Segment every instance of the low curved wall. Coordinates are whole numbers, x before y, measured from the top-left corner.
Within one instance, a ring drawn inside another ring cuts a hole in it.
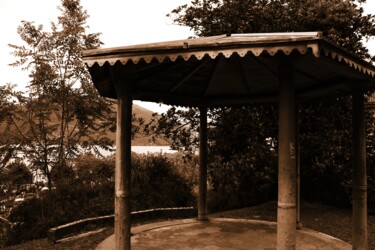
[[[48,240],[55,243],[60,240],[67,237],[80,233],[85,230],[85,228],[95,225],[95,227],[106,226],[114,224],[114,215],[106,215],[108,216],[103,216],[88,218],[66,224],[53,228],[48,231]],[[197,213],[195,208],[191,207],[179,207],[175,208],[158,208],[139,211],[135,211],[131,213],[131,219],[132,223],[137,223],[151,220],[157,218],[172,218],[170,219],[193,217],[191,216],[196,216]]]

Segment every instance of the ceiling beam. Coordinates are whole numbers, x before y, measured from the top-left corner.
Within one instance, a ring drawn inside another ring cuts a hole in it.
[[[222,62],[224,60],[222,55],[217,57],[219,58],[215,60],[216,63],[212,75],[211,73],[210,79],[207,85],[206,86],[204,93],[204,97],[207,97],[208,94],[210,89],[214,82],[217,75],[221,68]]]
[[[236,57],[236,61],[237,59],[239,66],[240,64],[240,70],[243,81],[242,82],[247,92],[247,93],[251,93],[250,82],[250,80],[246,71],[245,68],[244,62],[242,58],[238,57]]]
[[[185,83],[188,80],[197,72],[208,63],[209,60],[212,60],[210,59],[205,59],[201,61],[200,62],[197,67],[196,67],[187,75],[179,82],[172,88],[169,91],[169,93],[172,93]]]

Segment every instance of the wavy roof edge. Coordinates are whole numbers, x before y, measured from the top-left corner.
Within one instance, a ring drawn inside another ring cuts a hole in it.
[[[353,68],[365,74],[375,77],[375,66],[352,53],[324,38],[321,32],[287,32],[285,33],[253,33],[233,34],[178,40],[152,43],[90,50],[83,50],[81,53],[84,61],[89,68],[96,64],[102,66],[106,63],[113,65],[118,62],[124,65],[131,61],[135,64],[141,61],[148,63],[154,60],[161,62],[167,59],[174,61],[178,58],[182,58],[186,61],[194,57],[200,60],[204,57],[208,56],[213,59],[221,54],[228,58],[235,53],[242,57],[250,52],[256,56],[266,53],[272,56],[280,51],[286,55],[298,50],[299,54],[306,54],[309,50],[316,57],[320,57],[322,52],[326,56],[331,56],[331,58],[340,62],[344,62]]]

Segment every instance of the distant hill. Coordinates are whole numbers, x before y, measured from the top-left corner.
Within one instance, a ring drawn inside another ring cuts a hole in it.
[[[155,141],[152,140],[152,136],[145,136],[141,134],[137,134],[132,142],[133,147],[134,146],[166,146],[171,145],[163,138],[159,138],[155,139]],[[152,118],[152,115],[154,112],[135,104],[133,104],[133,111],[132,109],[133,114],[135,114],[137,118],[143,118],[146,124],[150,122]],[[111,138],[114,139],[115,137],[115,133],[111,133]],[[114,110],[116,110],[116,106],[114,104]]]
[[[133,104],[133,109],[132,111],[134,115],[135,113],[137,117],[140,117],[144,119],[147,124],[152,118],[152,115],[154,112],[140,106],[135,104]]]
[[[136,133],[134,140],[132,141],[132,145],[137,146],[166,146],[171,145],[163,138],[158,138],[154,141],[152,140],[152,136],[146,136],[141,133],[137,134]],[[151,121],[153,112],[138,105],[134,104],[133,107],[133,114],[135,114],[137,118],[141,118],[145,121],[145,125]],[[107,136],[109,138],[115,140],[116,134],[117,133],[113,132],[108,131]],[[0,133],[5,130],[5,126],[4,122],[3,124],[0,124]],[[116,112],[116,103],[114,103],[113,106],[113,112]],[[0,138],[0,143],[2,140],[2,138]],[[53,117],[52,120],[54,120]]]

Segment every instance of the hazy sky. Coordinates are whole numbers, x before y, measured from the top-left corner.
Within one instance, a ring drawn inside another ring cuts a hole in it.
[[[192,0],[107,0],[103,1],[95,0],[81,0],[81,5],[87,10],[90,17],[87,22],[90,27],[89,33],[98,32],[102,33],[101,39],[104,43],[104,47],[111,47],[135,44],[181,39],[184,39],[194,34],[187,27],[183,27],[172,24],[172,20],[166,17],[166,14],[176,7],[190,2]],[[7,65],[13,62],[15,58],[9,54],[11,51],[7,44],[23,45],[22,41],[17,33],[17,27],[22,20],[29,21],[33,21],[37,24],[43,24],[45,31],[49,29],[51,20],[55,22],[60,14],[56,7],[62,2],[59,0],[0,0],[0,21],[1,25],[0,46],[0,85],[8,83],[16,84],[22,88],[27,81],[27,72],[23,72],[17,68],[13,68]],[[363,7],[366,13],[375,14],[375,0],[366,0],[369,2]],[[375,40],[372,40],[368,45],[373,55],[375,55]],[[152,110],[159,109],[158,105],[144,106]]]

